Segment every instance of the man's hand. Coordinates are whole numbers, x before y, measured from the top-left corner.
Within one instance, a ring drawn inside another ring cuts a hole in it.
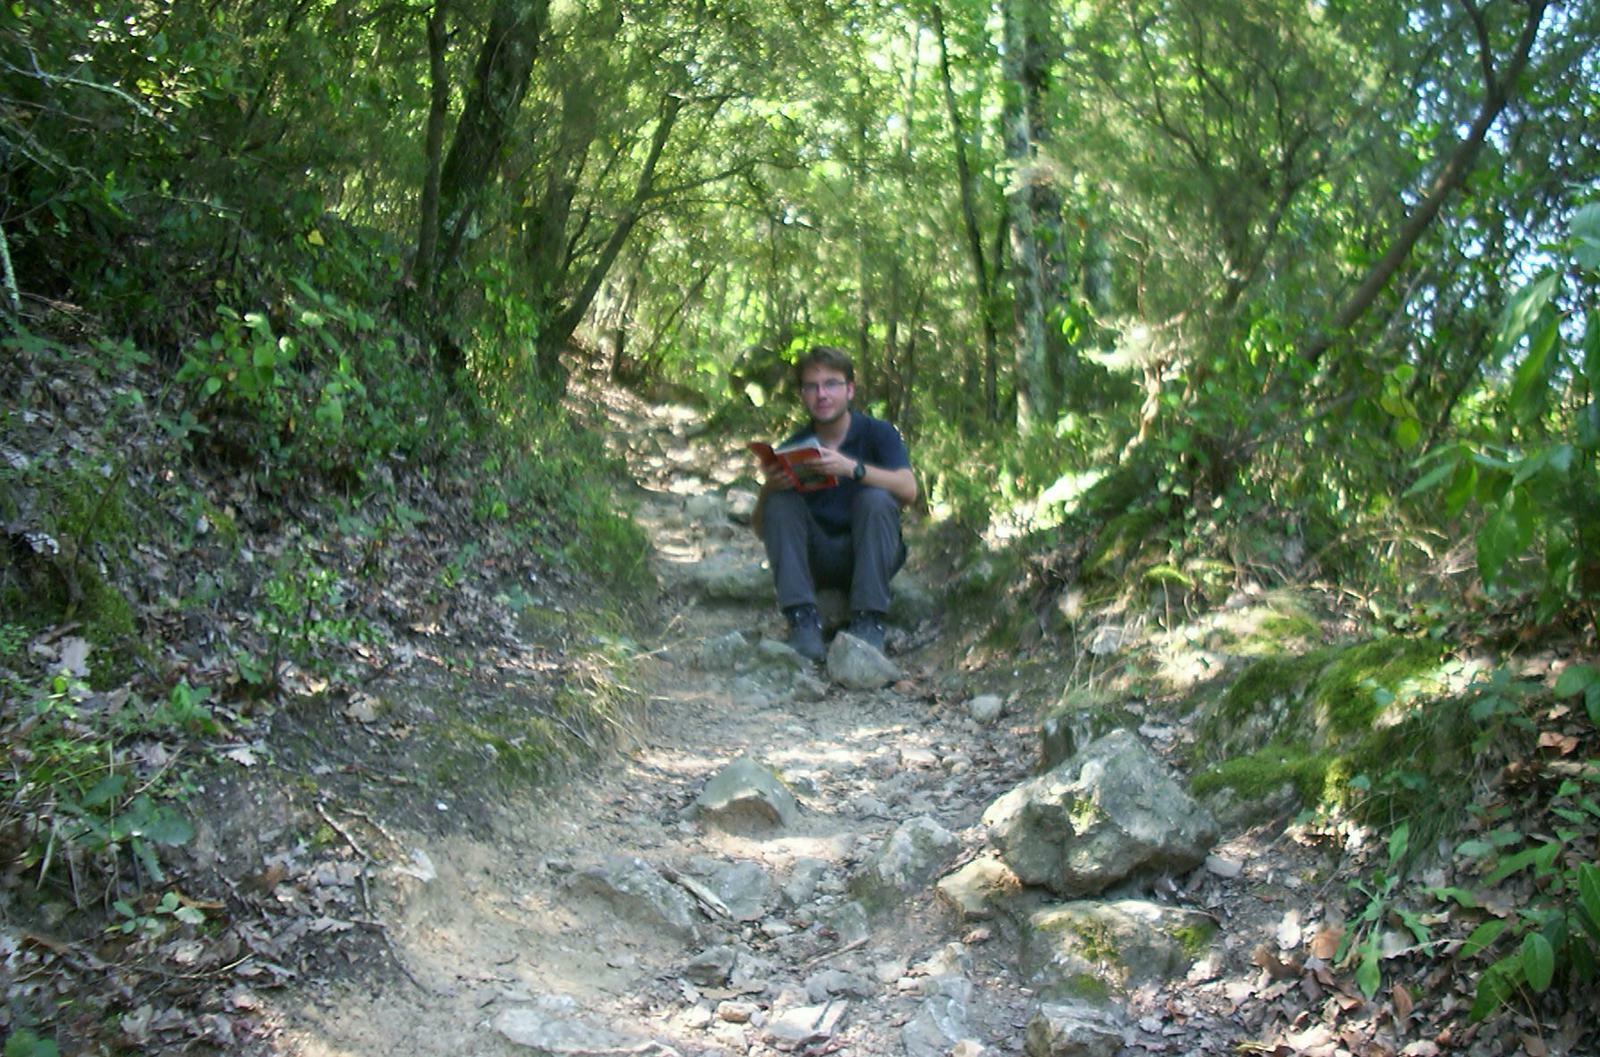
[[[793,470],[780,461],[775,460],[761,464],[765,475],[765,479],[762,489],[762,495],[785,490],[791,490],[799,486],[799,479]]]

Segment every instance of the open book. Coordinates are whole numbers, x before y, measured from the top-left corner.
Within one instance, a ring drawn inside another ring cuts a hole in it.
[[[836,477],[807,465],[821,457],[821,450],[814,441],[802,441],[776,448],[764,442],[754,441],[747,445],[766,469],[777,463],[793,478],[795,490],[803,492],[814,491],[833,487],[838,483]]]

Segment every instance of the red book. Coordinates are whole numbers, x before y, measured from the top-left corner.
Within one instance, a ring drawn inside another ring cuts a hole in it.
[[[756,441],[748,443],[749,448],[758,458],[765,469],[777,463],[792,477],[796,491],[807,492],[834,487],[838,483],[836,477],[822,472],[813,466],[808,465],[821,457],[821,448],[814,441],[804,441],[775,449],[767,443]]]

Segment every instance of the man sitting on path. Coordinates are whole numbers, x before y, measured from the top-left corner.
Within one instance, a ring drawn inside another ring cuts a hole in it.
[[[890,603],[889,582],[907,557],[900,530],[900,510],[916,500],[917,486],[904,441],[894,426],[851,407],[855,392],[853,364],[847,352],[833,346],[815,346],[796,365],[800,393],[811,423],[784,442],[784,448],[803,441],[815,441],[822,455],[806,467],[838,479],[834,487],[798,492],[794,475],[775,463],[764,466],[766,477],[753,518],[754,529],[763,540],[776,585],[777,600],[789,623],[788,644],[813,661],[825,656],[816,592],[818,587],[848,589],[853,617],[847,631],[881,651],[884,639],[884,619]]]

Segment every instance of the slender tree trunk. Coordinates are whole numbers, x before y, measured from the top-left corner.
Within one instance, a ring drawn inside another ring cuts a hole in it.
[[[681,95],[671,94],[663,99],[649,150],[636,181],[632,196],[578,288],[540,333],[536,353],[536,370],[540,377],[554,384],[554,390],[559,391],[564,374],[560,361],[561,351],[588,310],[601,283],[609,271],[641,216],[654,190],[656,168],[681,111],[684,101]]]
[[[1469,16],[1479,39],[1480,62],[1484,72],[1484,96],[1472,125],[1431,182],[1426,194],[1404,222],[1383,257],[1371,269],[1336,314],[1329,328],[1309,340],[1303,351],[1304,358],[1315,365],[1330,348],[1338,334],[1348,329],[1367,312],[1377,297],[1409,255],[1414,246],[1439,213],[1446,199],[1464,182],[1489,131],[1506,106],[1527,63],[1549,0],[1527,0],[1525,21],[1509,61],[1501,73],[1496,73],[1488,27],[1474,0],[1458,0]]]
[[[448,117],[449,95],[446,67],[446,13],[448,0],[435,0],[427,22],[430,80],[430,104],[426,127],[424,180],[421,197],[417,244],[412,264],[412,280],[417,289],[430,290],[435,274],[439,227],[440,181],[446,121]]]
[[[1046,285],[1045,267],[1036,230],[1032,186],[1037,177],[1030,120],[1028,70],[1038,64],[1028,53],[1037,42],[1028,31],[1029,7],[1035,0],[1004,0],[1002,13],[1005,40],[1003,126],[1005,152],[1012,171],[1008,192],[1016,319],[1016,361],[1017,427],[1023,434],[1034,428],[1049,409],[1047,350],[1045,335]]]
[[[998,416],[996,371],[999,327],[996,318],[995,278],[986,259],[977,211],[975,182],[967,152],[967,135],[954,91],[942,5],[936,0],[931,7],[939,50],[942,90],[951,132],[969,260],[973,275],[982,340],[982,361],[985,366],[985,391],[987,411],[991,420]]]

